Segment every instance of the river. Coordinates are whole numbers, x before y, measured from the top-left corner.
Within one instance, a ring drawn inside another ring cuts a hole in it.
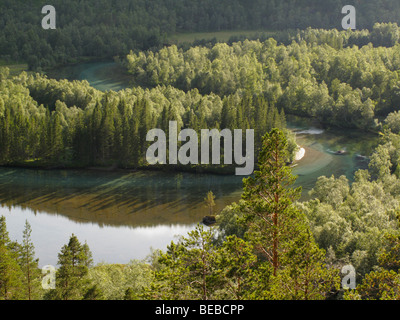
[[[243,177],[203,174],[151,172],[76,170],[45,170],[0,168],[0,214],[5,216],[10,236],[13,240],[21,241],[25,219],[32,225],[32,238],[40,266],[57,264],[57,255],[63,245],[67,243],[73,232],[81,242],[87,242],[93,254],[94,263],[127,263],[133,259],[143,259],[151,252],[151,248],[165,249],[167,245],[179,235],[185,235],[208,213],[203,200],[209,189],[216,195],[216,214],[229,204],[240,199]],[[306,151],[304,157],[296,163],[293,171],[298,177],[296,184],[303,187],[302,199],[308,199],[308,192],[314,185],[319,176],[346,175],[350,181],[355,171],[360,168],[366,168],[367,163],[362,156],[370,154],[377,143],[377,138],[351,130],[326,130],[308,120],[288,117],[288,127],[296,132],[298,144]],[[99,90],[120,90],[130,86],[126,76],[114,62],[97,62],[81,64],[63,69],[59,73],[72,80],[86,80]],[[345,151],[343,155],[334,154],[339,150]]]

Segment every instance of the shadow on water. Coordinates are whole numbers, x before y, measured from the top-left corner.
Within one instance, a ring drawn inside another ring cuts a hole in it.
[[[8,207],[19,206],[43,212],[62,214],[75,221],[89,221],[104,225],[144,226],[175,223],[184,224],[191,224],[199,221],[207,213],[202,200],[210,189],[216,196],[216,213],[227,205],[241,198],[242,177],[199,174],[155,172],[100,172],[84,170],[55,170],[51,171],[39,170],[0,168],[0,202]],[[295,185],[303,187],[302,200],[306,200],[319,176],[344,175],[351,181],[356,170],[367,168],[368,163],[367,158],[377,144],[377,137],[353,130],[326,130],[313,120],[289,116],[287,118],[288,127],[297,133],[297,143],[305,149],[305,157],[296,163],[293,171],[298,177]],[[100,90],[117,90],[129,87],[129,76],[115,62],[90,62],[67,67],[56,71],[58,78],[86,80],[93,86]],[[344,151],[340,156],[336,151]]]
[[[0,168],[0,201],[3,206],[29,208],[35,211],[59,214],[64,215],[75,221],[86,221],[95,222],[101,225],[149,226],[163,224],[192,224],[200,221],[207,211],[203,200],[207,192],[212,190],[216,197],[216,204],[215,211],[217,212],[240,197],[242,178],[233,176],[198,175],[187,173],[133,172],[100,172],[84,170],[40,170]]]
[[[96,245],[95,252],[103,257],[115,261],[125,261],[128,257],[143,256],[148,250],[147,245],[163,246],[171,240],[173,233],[183,234],[208,213],[203,200],[208,191],[212,190],[216,197],[216,214],[226,206],[240,199],[243,177],[182,173],[75,170],[44,170],[0,168],[0,205],[10,208],[10,216],[24,210],[11,210],[15,207],[49,214],[40,216],[36,222],[38,237],[44,251],[40,254],[51,262],[65,238],[65,229],[77,231],[82,226],[81,232],[92,241],[90,245]],[[368,157],[377,143],[377,137],[352,130],[325,130],[313,121],[287,116],[288,127],[297,133],[297,143],[306,150],[304,158],[294,164],[293,173],[298,176],[295,186],[303,186],[302,200],[306,200],[319,176],[344,175],[351,181],[356,170],[366,168],[368,164]],[[56,70],[57,78],[66,78],[72,80],[88,80],[91,85],[100,90],[118,90],[129,87],[129,76],[114,62],[95,62],[66,67],[64,70]],[[18,215],[14,215],[14,229],[20,228]],[[66,216],[72,224],[56,215]],[[33,212],[23,212],[24,217]],[[336,151],[345,151],[339,155]],[[127,233],[124,227],[130,228]]]
[[[17,206],[51,214],[61,214],[76,222],[89,222],[112,226],[149,226],[178,224],[187,225],[199,222],[208,213],[203,200],[207,192],[212,190],[216,197],[216,214],[227,205],[239,200],[242,192],[242,176],[225,176],[206,174],[155,172],[104,171],[86,170],[44,170],[0,168],[0,202],[3,206],[12,207]],[[368,158],[378,141],[376,137],[354,131],[332,130],[325,131],[318,128],[291,127],[297,134],[297,143],[305,149],[305,157],[296,163],[292,173],[298,176],[295,186],[302,186],[303,191],[301,200],[307,200],[309,192],[314,186],[319,176],[346,176],[351,183],[356,170],[368,168]],[[339,155],[336,151],[345,151]]]

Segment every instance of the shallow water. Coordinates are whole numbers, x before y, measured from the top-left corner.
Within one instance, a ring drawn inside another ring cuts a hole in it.
[[[44,170],[0,168],[0,215],[6,216],[8,229],[12,239],[21,240],[26,218],[32,226],[32,236],[41,267],[47,264],[56,265],[58,253],[73,232],[81,242],[87,242],[93,254],[94,262],[125,263],[133,259],[143,259],[149,254],[151,247],[163,249],[178,235],[186,235],[208,212],[202,200],[210,189],[216,196],[215,214],[227,205],[241,198],[242,177],[182,173],[117,171],[113,172],[88,170]],[[298,144],[305,149],[305,157],[294,164],[293,173],[298,176],[295,186],[302,186],[303,190],[302,199],[308,199],[308,194],[319,176],[344,175],[351,181],[354,172],[358,169],[367,167],[368,162],[358,155],[368,156],[376,145],[377,137],[351,130],[326,130],[307,119],[288,117],[288,127],[296,132]],[[112,62],[98,62],[77,65],[61,72],[69,79],[86,80],[99,90],[119,90],[129,86],[121,71],[115,72],[117,65]],[[342,156],[334,153],[340,150],[346,151]]]
[[[103,91],[112,90],[116,91],[131,87],[129,81],[130,77],[120,65],[114,62],[107,61],[109,62],[91,62],[81,63],[74,65],[66,66],[56,70],[49,71],[49,77],[53,77],[57,79],[80,80],[87,80],[93,88]]]

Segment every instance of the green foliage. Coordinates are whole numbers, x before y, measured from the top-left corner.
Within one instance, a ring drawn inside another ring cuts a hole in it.
[[[1,300],[15,300],[20,299],[22,295],[20,291],[22,287],[21,280],[22,272],[18,264],[11,251],[7,249],[7,247],[3,245],[0,245],[0,296]]]
[[[298,198],[300,193],[301,188],[294,190],[289,187],[295,182],[295,177],[291,175],[290,169],[284,164],[287,157],[286,150],[287,141],[281,131],[273,130],[263,138],[263,144],[258,163],[259,169],[254,172],[254,176],[244,179],[244,185],[242,197],[245,201],[243,207],[247,220],[251,221],[248,236],[254,239],[256,248],[269,260],[273,267],[275,277],[280,264],[279,258],[280,252],[285,250],[284,244],[295,232],[293,223],[287,223],[297,219],[298,212],[293,209],[292,202]]]
[[[212,191],[209,191],[204,199],[205,204],[208,209],[208,211],[209,215],[213,215],[213,208],[215,205],[215,196]]]
[[[305,213],[310,223],[312,232],[319,246],[326,250],[333,249],[337,260],[343,259],[354,266],[361,277],[372,270],[379,263],[378,258],[385,241],[385,234],[393,232],[398,229],[397,216],[400,197],[400,186],[398,176],[398,154],[399,136],[390,132],[386,132],[382,136],[381,143],[370,157],[369,170],[360,170],[355,173],[354,182],[350,185],[345,177],[335,178],[320,177],[310,195],[315,199],[297,205]]]
[[[131,300],[138,299],[144,292],[144,290],[153,279],[153,273],[148,264],[138,261],[131,261],[130,263],[122,265],[118,264],[109,264],[103,263],[89,269],[88,277],[91,281],[91,283],[99,288],[103,295],[105,300]]]
[[[339,268],[345,264],[351,264],[356,268],[359,286],[354,290],[344,290],[343,299],[399,299],[399,271],[400,265],[398,219],[399,188],[397,175],[389,170],[383,175],[373,178],[366,169],[357,171],[352,185],[345,177],[320,177],[311,193],[314,199],[301,203],[295,202],[299,193],[291,187],[295,180],[285,162],[287,141],[283,133],[277,129],[264,136],[258,168],[253,177],[244,180],[243,200],[225,208],[217,217],[219,232],[216,238],[215,228],[206,228],[200,225],[176,243],[172,242],[167,251],[154,253],[149,263],[134,261],[126,265],[101,264],[95,267],[91,267],[91,254],[87,244],[81,245],[73,235],[68,245],[63,247],[59,256],[60,267],[57,273],[57,289],[45,295],[47,299],[129,300],[142,299],[328,299],[339,292]],[[27,273],[28,265],[35,269],[33,246],[30,240],[30,225],[26,223],[22,245],[10,241],[3,216],[0,221],[0,280],[2,299],[28,299],[29,284]],[[394,156],[397,135],[390,133],[382,137],[381,149],[388,148],[390,157]],[[207,199],[213,199],[211,192]]]
[[[199,299],[206,300],[215,297],[218,280],[214,272],[214,250],[213,239],[214,237],[212,228],[205,230],[202,225],[198,225],[194,230],[189,232],[187,237],[183,237],[177,245],[173,241],[168,248],[167,252],[162,254],[159,259],[161,266],[154,276],[156,281],[153,285],[151,293],[151,298],[162,299],[190,299],[188,300]]]
[[[287,113],[310,117],[316,117],[322,122],[333,125],[366,129],[375,128],[374,116],[384,115],[398,108],[399,86],[398,78],[399,62],[397,41],[388,47],[373,47],[368,41],[358,46],[336,46],[326,39],[342,40],[359,33],[307,29],[304,33],[299,34],[297,42],[279,45],[274,39],[236,42],[230,44],[218,43],[209,48],[198,46],[183,50],[173,46],[165,47],[155,52],[151,51],[128,54],[124,63],[136,84],[145,86],[170,85],[186,91],[196,88],[203,94],[215,93],[221,96],[231,95],[237,92],[248,91],[265,97],[268,104],[276,106]],[[228,119],[222,117],[222,124],[229,123]],[[262,118],[265,114],[261,112],[257,115]],[[228,108],[223,111],[229,116]],[[375,29],[380,29],[378,24]]]
[[[68,243],[62,247],[60,252],[58,255],[58,263],[60,267],[57,269],[56,278],[56,289],[49,291],[44,298],[54,300],[73,300],[90,299],[103,296],[99,293],[99,288],[91,285],[90,281],[87,276],[89,268],[91,265],[91,254],[86,245],[82,245],[74,234],[72,234]]]
[[[8,234],[5,217],[1,215],[0,220],[0,300],[16,300],[25,298],[24,293],[20,291],[23,287],[22,280],[24,275],[18,262],[19,247],[17,243],[11,241]]]
[[[328,269],[325,262],[325,252],[318,248],[310,231],[305,215],[294,206],[294,202],[299,198],[300,189],[292,189],[295,178],[285,163],[287,142],[282,132],[273,129],[269,134],[265,135],[259,159],[258,170],[254,172],[254,177],[250,177],[244,180],[244,187],[242,208],[245,218],[249,224],[245,237],[254,247],[259,255],[270,263],[272,270],[272,276],[270,280],[270,288],[262,293],[262,297],[269,299],[323,299],[330,295],[332,291],[338,290],[338,282],[337,271]]]
[[[313,196],[317,198],[322,202],[329,204],[334,208],[338,207],[342,204],[344,200],[349,194],[350,189],[348,179],[344,176],[340,176],[337,180],[333,175],[329,178],[325,177],[326,176],[322,176],[318,178],[318,179],[314,187],[310,193],[310,196]]]
[[[346,292],[344,298],[348,300],[398,300],[400,297],[400,276],[399,271],[400,263],[399,265],[400,257],[399,253],[400,243],[400,234],[398,230],[384,233],[385,242],[382,247],[378,260],[379,262],[379,266],[376,271],[372,271],[365,276],[355,290],[348,292]]]
[[[257,257],[254,253],[252,245],[244,240],[233,235],[227,237],[220,247],[217,249],[215,261],[216,272],[220,281],[222,287],[226,288],[224,293],[221,289],[222,298],[229,299],[234,299],[238,300],[250,298],[253,293],[254,285],[263,276],[259,266]]]
[[[399,127],[400,83],[399,28],[397,24],[400,5],[395,1],[368,3],[358,11],[358,25],[370,30],[346,31],[305,28],[310,25],[319,28],[338,27],[343,1],[257,1],[245,5],[240,1],[176,1],[172,4],[164,1],[98,1],[94,4],[87,1],[54,1],[53,5],[61,12],[58,27],[54,32],[43,32],[23,1],[4,0],[0,5],[3,32],[0,36],[0,55],[6,62],[27,61],[31,69],[39,71],[61,64],[75,62],[83,56],[110,58],[116,55],[126,56],[122,62],[138,87],[115,92],[99,92],[84,81],[51,80],[39,74],[10,76],[10,69],[0,67],[0,165],[8,165],[141,167],[146,165],[144,154],[147,148],[146,133],[156,127],[168,131],[168,121],[176,120],[179,128],[255,129],[255,147],[260,151],[258,171],[244,182],[243,200],[225,208],[217,217],[219,235],[200,225],[177,243],[172,242],[167,251],[153,257],[151,264],[135,261],[125,265],[92,265],[90,249],[73,235],[60,252],[57,274],[57,289],[46,293],[45,299],[123,300],[146,299],[325,299],[339,290],[337,266],[351,262],[362,281],[355,291],[345,291],[345,299],[399,299],[399,240],[397,220],[400,197],[400,146]],[[358,171],[352,184],[344,177],[320,177],[311,193],[312,200],[297,204],[299,190],[291,189],[295,179],[286,164],[292,161],[297,147],[294,135],[286,130],[285,113],[316,118],[326,124],[363,129],[383,129],[382,142],[371,156],[368,170]],[[22,244],[10,241],[3,216],[0,220],[0,299],[36,299],[41,297],[38,264],[30,237],[30,225],[26,223]],[[252,29],[303,28],[274,33],[274,39],[260,32],[253,41],[244,38],[222,43],[215,41],[187,48],[172,45],[161,48],[167,33],[241,28]],[[213,193],[209,193],[205,200],[210,215],[214,204]],[[36,1],[30,9],[40,11],[43,1]],[[379,14],[386,23],[376,23],[372,17]],[[381,125],[376,118],[386,118]],[[297,16],[308,17],[299,22]]]
[[[384,124],[386,128],[391,130],[392,133],[399,134],[400,132],[400,114],[398,111],[394,111],[394,112],[389,113],[384,122]]]
[[[169,133],[169,121],[177,121],[179,129],[189,126],[197,131],[200,138],[200,129],[212,128],[233,130],[239,128],[244,130],[255,127],[255,147],[259,148],[261,136],[273,127],[285,128],[284,114],[271,105],[261,96],[256,97],[248,93],[242,95],[236,94],[226,98],[221,98],[215,94],[201,95],[196,88],[186,93],[175,88],[162,86],[149,90],[138,87],[117,92],[110,91],[104,93],[91,88],[86,81],[80,82],[57,81],[38,75],[28,75],[23,73],[18,77],[1,81],[0,102],[0,164],[34,166],[59,167],[109,166],[126,168],[147,166],[145,155],[150,142],[146,141],[147,132],[154,128],[159,128]],[[219,166],[216,170],[233,171],[233,166]],[[211,169],[211,165],[204,165],[204,170]]]
[[[362,282],[362,284],[358,286],[356,290],[349,291],[345,293],[344,298],[346,300],[398,300],[400,297],[400,279],[399,275],[393,271],[384,270],[382,271],[374,271],[366,275]]]
[[[293,30],[274,32],[281,41],[288,43],[294,40],[306,39],[313,43],[326,43],[337,47],[354,44],[359,45],[370,41],[378,45],[390,46],[398,41],[399,4],[395,0],[377,1],[369,1],[365,5],[357,6],[357,29],[371,29],[352,34],[336,31],[322,31],[317,34],[319,40],[315,40],[315,32],[306,30],[307,27],[330,29],[340,29],[341,10],[344,5],[353,3],[340,0],[321,1],[267,0],[255,0],[250,3],[239,0],[232,1],[224,0],[217,1],[207,0],[179,0],[172,3],[159,0],[144,1],[140,0],[121,0],[114,2],[103,0],[97,2],[72,0],[67,3],[60,0],[55,0],[51,3],[57,10],[57,29],[48,31],[41,28],[40,20],[41,8],[48,3],[42,0],[31,3],[21,1],[3,0],[0,5],[2,16],[1,24],[3,32],[0,38],[0,56],[7,61],[26,61],[32,70],[41,70],[61,64],[72,63],[83,57],[110,58],[127,54],[133,49],[142,50],[157,48],[174,40],[169,40],[174,33],[198,32],[228,30]],[[256,32],[256,37],[265,37],[264,32]],[[392,22],[387,24],[374,24],[378,22]],[[306,31],[296,32],[298,28]],[[180,81],[185,82],[184,76]]]
[[[232,203],[224,208],[216,217],[217,222],[220,233],[218,238],[223,239],[226,237],[234,235],[240,238],[244,238],[244,235],[247,230],[247,226],[243,222],[243,211],[241,210],[242,204]]]
[[[19,261],[22,271],[24,275],[23,280],[23,285],[26,290],[26,299],[31,300],[37,300],[41,297],[43,293],[41,289],[41,273],[38,265],[39,259],[35,258],[35,250],[31,238],[32,229],[28,221],[25,221],[25,227],[23,233],[23,239],[22,243],[20,247],[20,256]]]

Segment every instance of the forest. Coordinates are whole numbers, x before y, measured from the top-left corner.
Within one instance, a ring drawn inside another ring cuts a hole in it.
[[[148,261],[134,261],[127,265],[91,265],[89,248],[73,236],[59,254],[58,283],[65,283],[54,290],[45,292],[39,288],[40,278],[27,225],[24,243],[18,244],[7,237],[6,222],[2,220],[1,248],[2,256],[1,290],[3,299],[325,299],[398,299],[398,267],[400,181],[399,176],[400,115],[398,111],[399,65],[398,43],[391,47],[333,47],[326,43],[317,44],[304,41],[285,46],[271,39],[264,41],[246,41],[229,44],[217,44],[210,48],[194,47],[186,51],[172,45],[157,52],[129,53],[123,63],[137,82],[131,89],[102,92],[93,88],[85,81],[54,80],[38,73],[10,77],[7,68],[1,68],[0,99],[0,147],[2,165],[65,167],[97,165],[142,168],[145,164],[143,154],[146,148],[145,133],[156,126],[166,130],[169,119],[177,121],[181,127],[202,128],[256,128],[258,165],[252,177],[244,181],[242,200],[228,206],[217,215],[217,225],[209,228],[202,225],[176,243],[172,242],[167,251],[151,253]],[[355,172],[354,183],[343,177],[320,177],[310,194],[312,200],[299,202],[299,190],[291,188],[295,179],[288,164],[296,147],[295,137],[285,127],[285,113],[313,117],[328,125],[336,125],[380,132],[382,141],[370,157],[369,169]],[[356,269],[359,286],[355,290],[343,290],[340,286],[340,267],[351,263]],[[205,200],[212,211],[214,197],[211,193]],[[326,32],[307,30],[321,39]],[[187,285],[194,282],[199,283],[199,287]],[[224,168],[207,168],[221,172]]]
[[[169,121],[177,121],[179,128],[206,129],[254,129],[257,165],[253,175],[243,180],[241,199],[227,206],[220,212],[214,212],[215,196],[211,191],[204,196],[206,211],[216,216],[216,223],[210,226],[200,224],[185,236],[171,243],[166,250],[151,250],[146,260],[133,260],[127,264],[93,264],[91,249],[73,234],[59,252],[55,289],[43,290],[43,279],[31,234],[33,230],[27,220],[20,243],[10,238],[5,217],[0,216],[0,300],[221,300],[400,300],[400,43],[400,3],[394,0],[366,1],[359,9],[357,31],[339,31],[342,6],[356,1],[277,1],[273,0],[235,1],[158,0],[110,1],[53,1],[58,15],[57,30],[41,30],[38,18],[43,1],[4,0],[0,4],[0,59],[8,63],[27,62],[30,71],[11,76],[8,67],[0,67],[0,166],[55,169],[93,167],[148,170],[145,154],[149,144],[145,136],[150,129],[159,128],[167,132]],[[377,135],[381,139],[369,159],[368,168],[356,171],[351,181],[345,176],[319,177],[307,200],[300,200],[301,188],[296,188],[291,165],[298,147],[295,134],[288,129],[286,121],[288,114],[314,119],[326,127],[350,128]],[[132,87],[118,91],[98,91],[86,81],[57,80],[45,75],[51,68],[88,59],[114,59],[125,69],[131,79]],[[209,39],[181,45],[169,42],[172,33],[229,30],[261,30],[254,39],[233,37],[226,43]],[[177,165],[152,169],[231,174],[234,167],[205,165],[183,166]],[[356,289],[343,289],[341,268],[350,264],[356,269]]]
[[[133,260],[126,265],[102,263],[94,266],[89,245],[81,243],[74,233],[59,251],[55,290],[44,290],[42,286],[43,276],[40,271],[31,236],[32,229],[26,220],[21,244],[11,240],[8,234],[5,217],[0,217],[0,299],[59,300],[178,300],[183,299],[276,300],[399,300],[399,246],[400,242],[399,219],[400,182],[397,171],[400,136],[392,132],[389,124],[385,129],[385,135],[372,157],[369,169],[357,171],[354,184],[350,185],[345,177],[321,177],[312,191],[313,199],[305,202],[298,202],[301,187],[294,189],[293,184],[296,178],[286,164],[287,150],[287,139],[280,129],[273,129],[263,137],[258,166],[253,176],[244,179],[242,200],[229,206],[217,215],[217,224],[210,227],[200,224],[196,228],[169,245],[166,251],[153,250],[145,261]],[[350,263],[357,269],[357,288],[347,290],[341,286],[341,268]],[[215,196],[210,191],[203,200],[212,213]]]
[[[7,237],[6,222],[2,219],[2,279],[1,290],[3,299],[187,299],[398,299],[398,267],[400,181],[399,156],[400,136],[398,102],[400,60],[397,43],[388,47],[336,47],[325,43],[326,32],[309,29],[306,34],[314,34],[318,43],[303,41],[284,46],[271,39],[264,41],[242,41],[231,44],[216,44],[212,47],[194,47],[186,51],[173,45],[156,52],[129,53],[122,62],[137,83],[130,89],[102,92],[93,88],[85,81],[54,80],[38,73],[10,76],[7,68],[1,68],[0,97],[0,157],[2,165],[59,167],[94,166],[145,167],[144,152],[146,148],[145,133],[151,128],[158,127],[167,130],[169,120],[176,120],[182,128],[255,128],[258,165],[253,177],[244,181],[242,200],[228,206],[217,215],[217,225],[210,228],[200,225],[184,239],[171,244],[166,252],[152,252],[148,261],[133,261],[128,265],[91,265],[89,248],[73,236],[60,253],[57,279],[59,283],[72,276],[74,280],[46,293],[38,287],[42,274],[36,273],[37,267],[27,225],[24,243],[18,244]],[[296,148],[295,136],[286,129],[285,114],[295,114],[315,118],[327,125],[345,126],[381,133],[381,142],[370,158],[369,169],[355,172],[354,183],[343,177],[320,177],[310,193],[312,200],[300,202],[297,189],[291,187],[295,180],[288,165]],[[351,263],[357,269],[358,288],[350,291],[340,288],[340,267]],[[205,201],[212,211],[213,195],[209,194]],[[194,168],[222,172],[224,168]],[[339,40],[344,34],[331,32]],[[187,286],[195,281],[199,286]],[[279,238],[275,232],[279,227]]]
[[[42,30],[40,22],[42,17],[41,8],[49,3],[43,0],[26,1],[22,0],[3,0],[0,4],[0,27],[2,31],[0,35],[0,59],[16,62],[27,62],[31,69],[38,71],[65,64],[76,62],[88,57],[99,59],[127,55],[131,49],[137,52],[150,49],[160,49],[164,44],[169,43],[169,35],[177,33],[229,30],[258,30],[262,33],[267,30],[278,31],[275,35],[278,41],[289,45],[298,29],[303,30],[309,27],[316,29],[341,29],[341,10],[344,5],[353,5],[357,7],[357,29],[372,31],[375,23],[400,22],[400,4],[395,0],[376,1],[372,0],[357,1],[331,0],[322,1],[312,0],[221,0],[217,1],[179,0],[174,1],[156,0],[100,0],[95,2],[86,0],[73,0],[67,1],[53,0],[51,4],[57,9],[57,30]]]
[[[259,151],[263,134],[273,128],[284,129],[289,140],[289,151],[288,162],[292,161],[297,147],[292,134],[286,129],[285,114],[289,114],[316,119],[324,125],[358,129],[375,132],[381,130],[384,119],[400,105],[400,84],[399,77],[400,63],[399,44],[395,41],[392,46],[385,47],[368,44],[361,47],[338,45],[349,32],[328,31],[308,29],[303,36],[306,40],[284,45],[271,38],[263,42],[259,40],[244,40],[230,44],[218,43],[211,47],[195,46],[187,50],[172,45],[156,51],[130,52],[121,63],[132,77],[132,87],[124,90],[102,92],[93,88],[85,81],[54,80],[38,73],[22,73],[12,78],[6,68],[1,68],[0,117],[0,163],[4,165],[25,165],[45,167],[69,167],[112,166],[122,168],[142,168],[146,166],[145,153],[149,145],[146,141],[146,133],[153,128],[159,128],[167,132],[169,120],[178,121],[178,128],[192,128],[198,132],[203,128],[256,129],[255,146]],[[199,165],[184,169],[210,171],[213,167]],[[374,29],[389,30],[391,25],[381,24]],[[221,172],[232,172],[230,166],[216,168]]]
[[[146,160],[146,150],[152,143],[145,140],[149,129],[158,128],[168,132],[169,120],[178,122],[178,132],[182,128],[194,128],[200,138],[200,130],[208,128],[255,129],[255,148],[259,150],[262,134],[275,127],[285,131],[290,140],[290,152],[287,161],[291,161],[297,148],[292,134],[286,129],[285,113],[266,101],[263,96],[253,96],[248,93],[241,95],[239,93],[223,98],[215,94],[201,95],[197,89],[186,92],[170,86],[159,86],[149,90],[139,87],[116,92],[110,91],[104,93],[93,88],[86,82],[49,79],[38,74],[34,75],[21,74],[10,79],[7,78],[7,69],[3,68],[0,94],[0,164],[5,165],[40,167],[52,168],[57,167],[82,168],[93,166],[113,166],[121,168],[143,168],[149,166]],[[189,167],[177,165],[182,170],[193,170],[223,172],[231,173],[234,167],[230,165],[213,166],[209,165],[194,165]],[[164,170],[173,170],[173,166],[169,167]]]
[[[215,93],[221,96],[228,96],[240,90],[248,90],[254,94],[263,96],[271,104],[289,114],[316,118],[323,123],[336,126],[351,127],[367,130],[375,127],[374,118],[386,115],[399,105],[399,87],[398,76],[399,48],[396,42],[392,47],[375,47],[369,44],[362,47],[354,46],[343,48],[342,42],[345,32],[340,33],[333,31],[309,30],[304,36],[305,40],[287,45],[278,45],[274,39],[263,41],[248,41],[236,42],[231,45],[219,43],[210,48],[200,47],[193,47],[185,51],[174,46],[166,47],[159,51],[135,54],[131,52],[124,62],[136,85],[147,86],[170,85],[186,91],[195,88],[202,94]],[[383,30],[388,26],[380,26]]]

